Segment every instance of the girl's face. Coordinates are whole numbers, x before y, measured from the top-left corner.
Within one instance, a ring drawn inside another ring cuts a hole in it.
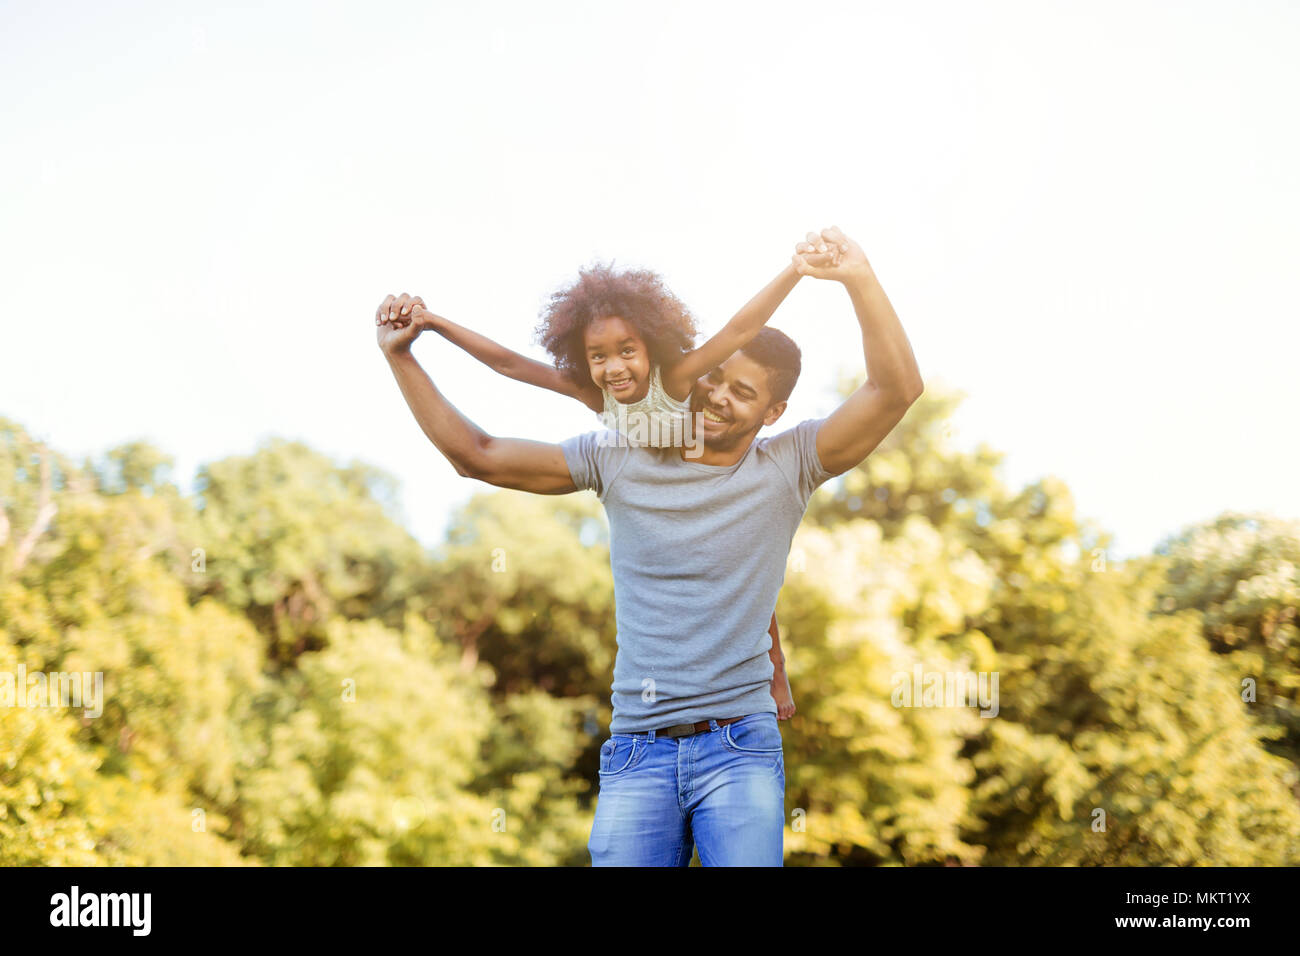
[[[646,344],[633,328],[620,317],[612,316],[592,321],[584,331],[584,344],[591,377],[597,387],[608,390],[618,402],[626,404],[641,400],[648,394],[650,375],[650,360]]]

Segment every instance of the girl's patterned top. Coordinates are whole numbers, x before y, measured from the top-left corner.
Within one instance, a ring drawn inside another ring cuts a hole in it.
[[[653,447],[676,447],[684,445],[690,418],[689,401],[679,401],[667,394],[662,385],[659,365],[651,368],[650,384],[646,396],[638,402],[625,404],[617,401],[608,389],[604,389],[604,409],[599,418],[605,426],[622,434],[630,444]]]

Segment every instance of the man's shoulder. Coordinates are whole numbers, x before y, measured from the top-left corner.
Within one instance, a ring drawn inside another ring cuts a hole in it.
[[[633,450],[620,433],[612,429],[598,429],[569,437],[559,443],[575,485],[579,489],[594,489],[603,500],[615,478],[623,473]]]
[[[780,471],[800,502],[804,506],[815,489],[833,476],[822,464],[817,447],[817,435],[826,418],[810,418],[768,438],[758,450],[760,458]]]
[[[561,447],[569,447],[577,449],[626,447],[626,443],[616,430],[608,428],[599,428],[573,435],[558,442]]]
[[[811,437],[814,441],[818,431],[827,418],[823,417],[806,419],[781,431],[760,437],[756,441],[756,447],[762,450],[770,450],[786,445],[794,445]]]

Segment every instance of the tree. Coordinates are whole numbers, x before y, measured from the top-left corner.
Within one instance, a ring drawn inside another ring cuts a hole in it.
[[[393,626],[400,622],[421,589],[428,586],[431,568],[423,549],[389,514],[395,495],[393,479],[377,469],[357,463],[342,468],[298,442],[268,441],[251,456],[227,458],[200,468],[196,506],[200,513],[191,547],[178,557],[178,569],[196,595],[210,594],[249,618],[268,643],[268,656],[279,665],[291,665],[299,654],[324,647],[327,620],[335,614],[354,620],[373,617]],[[204,571],[192,572],[191,549],[201,549]]]
[[[1300,812],[1288,791],[1296,776],[1289,764],[1260,747],[1258,730],[1242,705],[1233,676],[1202,642],[1196,615],[1153,618],[1148,614],[1157,576],[1152,570],[1136,567],[1096,573],[1081,570],[1063,608],[1037,616],[1031,630],[1026,615],[1012,613],[1006,630],[993,636],[1000,650],[1020,655],[1028,665],[1007,681],[1007,720],[993,723],[987,743],[972,758],[980,773],[975,789],[989,863],[1004,865],[1286,865],[1300,861]]]
[[[507,695],[535,688],[563,697],[592,696],[607,704],[615,650],[614,601],[604,516],[594,496],[575,495],[552,499],[516,492],[477,494],[451,517],[446,542],[438,549],[434,579],[439,585],[434,598],[439,629],[445,639],[460,649],[463,666],[471,667],[480,660],[492,666],[497,694]]]
[[[574,799],[575,785],[562,779],[564,719],[553,729],[521,727],[517,720],[498,721],[483,688],[485,672],[466,677],[453,650],[441,649],[428,625],[412,613],[400,635],[375,622],[331,621],[327,648],[304,655],[251,725],[248,765],[240,776],[242,823],[248,852],[277,865],[416,865],[553,864],[570,859],[581,818]],[[507,713],[561,717],[561,707],[535,699],[513,701]],[[546,746],[527,761],[518,761],[517,734]],[[498,763],[484,779],[483,759]],[[520,827],[530,827],[528,840],[520,840]],[[504,792],[492,792],[492,783],[504,785]]]
[[[1269,515],[1228,512],[1207,523],[1195,525],[1161,542],[1156,551],[1166,577],[1154,596],[1154,613],[1180,615],[1190,609],[1200,612],[1201,633],[1213,652],[1223,657],[1249,700],[1248,708],[1268,730],[1269,749],[1300,767],[1300,521],[1282,519]]]

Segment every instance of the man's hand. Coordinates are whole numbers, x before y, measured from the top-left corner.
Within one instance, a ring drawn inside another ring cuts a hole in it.
[[[808,232],[805,241],[796,244],[796,250],[791,262],[800,275],[845,282],[871,273],[871,267],[862,249],[833,225],[820,233]]]
[[[394,355],[409,351],[411,344],[429,324],[416,318],[425,313],[422,298],[404,293],[400,296],[387,296],[376,312],[377,340],[382,351],[387,355]]]

